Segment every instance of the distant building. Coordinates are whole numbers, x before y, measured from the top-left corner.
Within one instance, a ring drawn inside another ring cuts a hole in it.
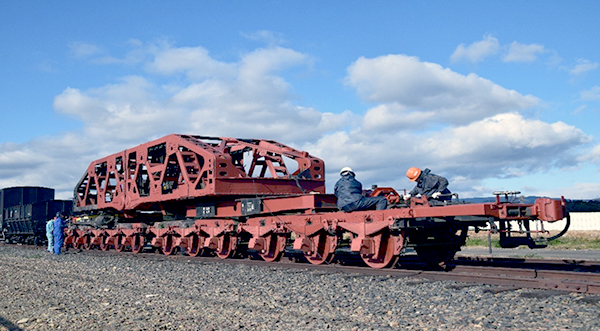
[[[600,230],[600,212],[571,212],[571,224],[569,230],[577,231],[588,230]],[[556,221],[558,222],[551,223],[545,222],[543,227],[547,230],[558,230],[563,229],[566,221]]]
[[[568,231],[600,231],[600,212],[571,212],[571,223]],[[557,231],[564,229],[566,222],[565,218],[564,220],[553,222],[543,222],[544,229],[551,231]],[[539,226],[540,222],[531,222],[531,231],[541,230]],[[470,230],[474,230],[471,227]],[[487,228],[481,229],[486,230]]]

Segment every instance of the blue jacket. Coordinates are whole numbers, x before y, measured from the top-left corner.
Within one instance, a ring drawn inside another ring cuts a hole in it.
[[[409,192],[410,195],[415,196],[419,194],[430,198],[432,194],[436,192],[439,192],[443,194],[447,194],[452,193],[447,189],[448,183],[447,179],[441,176],[436,175],[430,172],[430,169],[426,169],[422,171],[422,172],[417,181],[417,184],[412,191]]]
[[[336,183],[334,189],[334,193],[337,198],[337,206],[340,210],[345,206],[351,203],[359,201],[362,197],[362,184],[354,178],[354,176],[350,174],[342,176]]]
[[[56,238],[62,238],[64,237],[64,233],[63,231],[66,226],[64,221],[61,217],[57,217],[54,222],[53,235]]]

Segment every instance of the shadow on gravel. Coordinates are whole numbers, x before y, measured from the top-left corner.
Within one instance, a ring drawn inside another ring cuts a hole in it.
[[[7,328],[8,331],[22,331],[22,329],[11,322],[7,320],[0,316],[0,325],[6,328]]]

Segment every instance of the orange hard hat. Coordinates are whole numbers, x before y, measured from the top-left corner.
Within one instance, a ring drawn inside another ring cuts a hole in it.
[[[410,181],[416,181],[419,177],[421,173],[421,171],[419,168],[415,167],[412,167],[407,170],[406,175]]]

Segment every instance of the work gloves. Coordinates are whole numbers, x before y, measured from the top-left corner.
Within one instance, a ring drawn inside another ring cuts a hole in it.
[[[431,195],[431,198],[436,199],[438,199],[441,195],[441,193],[440,192],[436,192]],[[406,201],[408,201],[412,196],[409,194],[407,194],[403,196],[403,199]]]
[[[441,193],[440,192],[436,192],[431,195],[431,198],[436,199],[438,199],[441,195]],[[411,194],[407,194],[403,196],[403,199],[406,201],[410,200],[411,196],[412,198]],[[417,197],[420,197],[420,195],[417,195]]]

